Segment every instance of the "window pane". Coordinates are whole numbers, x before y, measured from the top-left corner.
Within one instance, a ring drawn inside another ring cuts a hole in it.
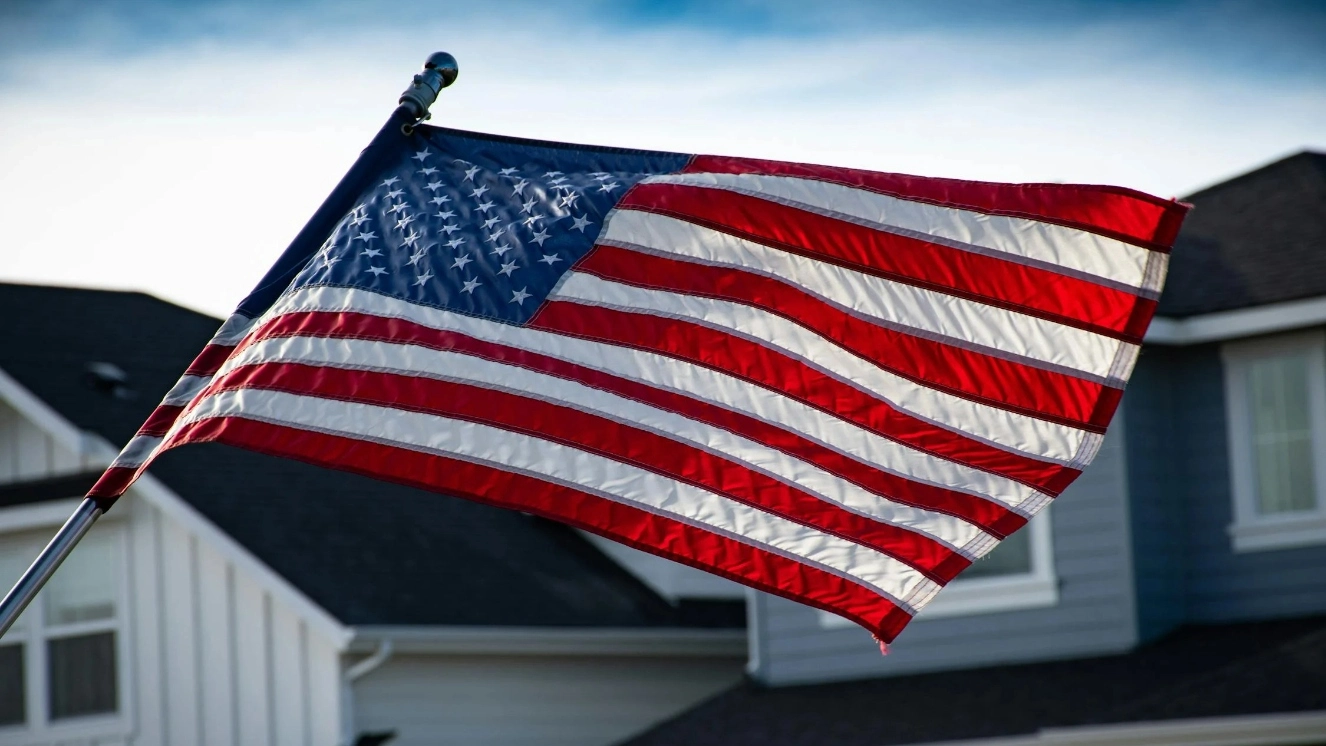
[[[1006,539],[982,559],[977,560],[959,575],[959,579],[969,579],[1031,573],[1031,554],[1030,529],[1025,527]]]
[[[24,683],[24,674],[23,645],[0,645],[0,726],[7,725],[21,724],[25,722],[26,701]]]
[[[1312,459],[1312,440],[1308,385],[1308,358],[1302,354],[1257,360],[1249,366],[1248,379],[1252,429],[1252,443],[1257,482],[1257,510],[1264,515],[1309,510],[1315,507],[1315,483]]]
[[[115,639],[113,631],[51,640],[47,644],[49,675],[49,705],[51,719],[58,719],[82,715],[116,712],[117,707]]]
[[[47,626],[110,618],[115,614],[114,606],[120,578],[119,555],[112,535],[104,533],[98,534],[95,529],[83,539],[53,576],[44,592]]]

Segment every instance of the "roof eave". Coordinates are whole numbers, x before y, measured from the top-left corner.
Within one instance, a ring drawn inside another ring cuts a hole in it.
[[[653,628],[600,628],[588,627],[566,628],[529,627],[361,625],[351,628],[352,636],[347,650],[353,653],[369,653],[384,641],[390,641],[396,654],[468,654],[617,656],[702,657],[722,656],[743,657],[747,654],[746,629]]]
[[[1150,344],[1173,346],[1184,346],[1256,336],[1326,324],[1326,296],[1179,318],[1157,316],[1153,319],[1144,341]]]

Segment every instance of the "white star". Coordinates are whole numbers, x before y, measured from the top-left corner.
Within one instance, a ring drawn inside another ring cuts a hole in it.
[[[490,201],[485,201],[478,204],[476,209],[480,211],[485,213],[493,207],[494,203]]]
[[[402,238],[402,241],[407,245],[413,246],[421,236],[421,235],[412,229],[410,233]]]
[[[502,264],[498,274],[500,275],[504,274],[509,276],[513,274],[517,267],[517,263],[513,260]]]
[[[367,271],[375,276],[379,276],[386,273],[385,268],[373,266],[371,266]]]
[[[349,224],[353,227],[357,227],[364,222],[368,220],[367,214],[354,214],[353,218]]]
[[[595,172],[590,174],[593,178],[601,182],[605,181],[611,178],[611,175],[606,172]]]
[[[465,181],[473,180],[478,171],[481,170],[476,166],[465,170]]]
[[[559,261],[563,261],[560,257],[555,254],[545,254],[538,262],[550,264],[550,266],[554,264]]]
[[[531,240],[541,246],[543,245],[544,241],[550,238],[550,234],[546,230],[541,230],[534,234]]]
[[[371,248],[367,248],[361,252],[361,256],[375,257],[381,255],[382,251],[377,249]]]
[[[503,235],[507,232],[507,228],[498,228],[497,230],[486,236],[486,240],[493,242],[499,239]]]
[[[507,167],[499,170],[499,174],[503,176],[509,176],[515,173],[517,169],[513,167]]]
[[[516,303],[523,306],[523,301],[532,295],[526,291],[526,287],[513,293],[512,303]]]
[[[454,249],[461,245],[465,242],[465,238],[456,238],[447,242],[447,246]]]
[[[501,257],[507,252],[513,250],[513,247],[505,245],[498,245],[492,252],[492,253]]]
[[[573,206],[580,195],[573,192],[568,192],[561,196],[559,201],[563,206],[568,207]]]
[[[466,255],[461,255],[456,258],[450,268],[459,268],[463,270],[466,265],[474,260]]]
[[[438,172],[438,169],[433,167],[428,167],[423,169],[418,170],[417,173],[426,176],[430,176],[433,174]]]
[[[550,172],[545,172],[544,177],[554,177],[561,176],[564,172],[556,171],[548,171]]]
[[[600,186],[599,189],[600,192],[611,192],[621,185],[615,182],[610,183],[606,183]]]
[[[477,287],[482,283],[476,280],[468,280],[463,284],[462,291],[468,293],[472,294]]]
[[[522,208],[521,211],[525,213],[530,213],[534,207],[537,204],[537,200],[533,199],[530,199],[522,204]]]
[[[395,199],[404,193],[403,190],[393,190],[386,194],[388,201]]]
[[[428,147],[423,150],[415,153],[415,155],[411,158],[418,160],[422,163],[430,154]]]
[[[559,177],[557,178],[551,179],[549,183],[554,186],[560,185],[568,180],[567,177]]]
[[[426,250],[419,250],[412,254],[406,264],[415,265],[424,258],[426,257]]]
[[[499,217],[493,217],[483,221],[482,226],[483,229],[488,229],[497,223],[502,219]]]
[[[448,196],[443,195],[443,196],[431,198],[430,202],[436,206],[439,206],[448,202],[452,199]]]
[[[420,286],[424,285],[433,275],[431,273],[425,272],[417,277],[415,285]]]
[[[340,261],[340,257],[326,256],[328,257],[324,257],[323,264],[324,268],[329,268],[336,263]]]
[[[459,230],[458,226],[454,224],[448,224],[441,227],[441,229],[446,235],[450,235],[453,231]]]
[[[425,188],[429,189],[431,191],[435,191],[443,187],[443,182],[439,181],[434,181],[426,184]]]
[[[368,241],[377,238],[376,234],[372,230],[367,232],[363,232],[353,237],[354,239]]]
[[[532,228],[535,222],[544,219],[544,216],[538,215],[531,215],[519,222],[527,227]]]
[[[585,228],[591,224],[591,221],[583,217],[574,217],[573,222],[572,229],[577,230],[583,233]]]
[[[435,213],[435,217],[444,220],[450,219],[456,215],[453,211],[443,211],[438,213]]]
[[[522,178],[517,183],[512,186],[513,191],[515,195],[523,196],[523,192],[529,183],[527,180]]]
[[[481,185],[471,191],[469,196],[476,198],[479,198],[491,188]]]
[[[387,211],[390,213],[395,214],[408,208],[407,203],[402,202],[394,205]]]
[[[389,188],[400,180],[396,177],[391,177],[383,182],[380,186]]]
[[[397,230],[402,230],[409,225],[416,219],[415,216],[407,215],[397,221],[396,226]]]

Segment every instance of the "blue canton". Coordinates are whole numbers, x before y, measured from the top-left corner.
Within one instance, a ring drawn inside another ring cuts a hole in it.
[[[359,200],[296,278],[293,286],[324,285],[361,288],[413,302],[520,325],[532,318],[565,272],[591,249],[611,208],[632,185],[653,174],[680,170],[686,156],[600,148],[585,148],[481,136],[436,128],[421,128],[412,138],[409,149]]]

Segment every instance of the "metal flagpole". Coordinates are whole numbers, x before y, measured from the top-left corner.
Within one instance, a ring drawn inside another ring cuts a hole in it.
[[[414,76],[411,84],[400,96],[397,108],[292,242],[274,266],[239,308],[241,312],[253,310],[245,307],[265,294],[282,291],[295,276],[303,262],[297,259],[314,253],[378,171],[380,161],[402,137],[411,135],[415,126],[431,116],[430,109],[442,89],[453,83],[459,73],[455,57],[445,52],[437,52],[429,56],[422,71]],[[0,638],[4,635],[98,518],[109,508],[113,501],[86,497],[0,603]]]

